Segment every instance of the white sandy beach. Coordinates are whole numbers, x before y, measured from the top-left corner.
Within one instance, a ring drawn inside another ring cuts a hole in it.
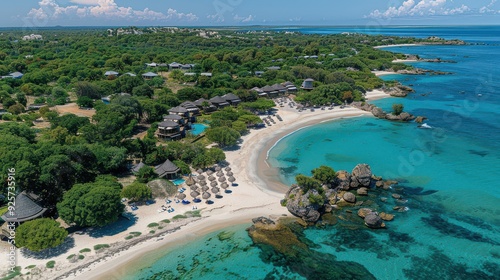
[[[308,111],[299,112],[287,106],[279,109],[278,113],[283,119],[282,123],[275,118],[276,124],[259,130],[252,130],[249,134],[242,137],[241,148],[225,152],[238,186],[229,188],[234,192],[230,194],[225,194],[223,199],[214,199],[215,203],[211,205],[200,203],[197,208],[202,209],[202,217],[170,224],[161,231],[177,228],[176,231],[157,237],[148,238],[131,247],[126,246],[125,237],[131,232],[142,232],[141,238],[146,236],[151,229],[146,226],[154,222],[159,222],[164,219],[170,219],[175,215],[192,210],[192,205],[174,204],[176,211],[172,213],[157,213],[163,201],[147,206],[140,206],[136,213],[139,218],[137,222],[122,232],[114,235],[97,238],[90,237],[88,234],[74,235],[74,247],[68,251],[56,257],[39,260],[18,255],[18,266],[24,268],[30,265],[35,265],[43,272],[35,279],[119,279],[133,267],[134,260],[146,258],[154,259],[154,250],[163,252],[175,244],[181,244],[211,232],[233,225],[250,223],[252,218],[273,215],[289,215],[288,211],[279,204],[287,187],[280,183],[265,161],[268,150],[283,136],[302,127],[318,123],[324,121],[371,114],[355,108],[348,107],[341,109]],[[117,242],[123,242],[109,249],[124,247],[120,250],[114,250],[112,255],[106,254],[106,249],[101,253],[96,254],[92,247],[97,244],[112,244]],[[92,252],[84,253],[86,258],[75,263],[70,263],[67,257],[72,254],[78,254],[82,248],[91,248]],[[366,93],[366,98],[370,100],[389,97],[387,93],[377,90]],[[55,269],[46,269],[45,264],[50,260],[56,261]]]

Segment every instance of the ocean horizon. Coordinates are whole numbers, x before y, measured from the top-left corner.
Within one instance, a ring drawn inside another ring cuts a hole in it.
[[[359,117],[327,122],[303,128],[282,138],[268,153],[268,163],[279,171],[279,180],[287,185],[294,183],[294,176],[301,173],[308,175],[313,168],[323,165],[350,172],[358,162],[370,164],[374,174],[399,181],[398,188],[404,188],[406,212],[396,213],[395,220],[387,223],[387,229],[374,231],[369,229],[351,230],[334,226],[319,229],[313,227],[304,231],[305,237],[313,243],[312,251],[331,254],[338,261],[348,261],[362,264],[376,279],[493,279],[500,274],[500,193],[496,169],[500,164],[500,94],[500,82],[497,78],[500,74],[500,45],[498,39],[500,26],[442,27],[381,27],[366,33],[418,37],[438,36],[447,39],[460,39],[472,44],[463,46],[433,46],[390,47],[383,49],[391,52],[415,54],[423,58],[439,58],[455,63],[439,63],[417,62],[412,64],[420,68],[447,72],[451,75],[384,75],[383,80],[396,80],[415,89],[407,98],[387,98],[371,102],[389,112],[393,103],[402,103],[408,112],[429,118],[425,121],[432,129],[419,129],[416,123],[395,123],[370,117]],[[154,260],[134,265],[134,271],[129,271],[127,279],[305,279],[285,265],[275,265],[264,258],[262,251],[252,243],[245,229],[249,225],[239,225],[208,234],[193,242],[154,253],[161,256]],[[308,27],[292,30],[310,34],[327,34],[349,32],[350,28]],[[383,206],[389,212],[394,205],[389,202]]]

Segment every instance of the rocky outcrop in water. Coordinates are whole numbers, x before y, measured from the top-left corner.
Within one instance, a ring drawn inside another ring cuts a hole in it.
[[[410,87],[406,86],[405,86],[401,84],[397,84],[396,86],[384,89],[384,92],[394,97],[405,97],[410,93],[415,91]]]
[[[323,219],[324,215],[328,213],[333,213],[338,210],[344,208],[353,208],[353,210],[348,209],[345,211],[358,211],[358,215],[363,218],[366,218],[367,214],[373,214],[377,217],[371,217],[367,220],[358,220],[358,222],[372,228],[380,228],[385,226],[382,220],[391,220],[395,216],[390,217],[388,213],[382,218],[375,209],[363,207],[360,213],[357,209],[362,205],[370,206],[371,202],[367,202],[379,193],[378,189],[385,190],[389,190],[389,186],[398,183],[394,181],[385,181],[380,177],[373,175],[370,166],[366,164],[358,164],[350,173],[343,170],[335,172],[335,178],[330,182],[322,184],[319,188],[315,189],[310,187],[306,188],[298,185],[293,185],[285,195],[285,199],[282,200],[282,205],[287,207],[288,211],[295,216],[300,218],[305,222],[309,224],[313,224]],[[383,199],[377,199],[380,201],[387,201],[387,197]],[[386,196],[391,196],[391,193],[387,193]]]
[[[376,117],[382,119],[386,119],[391,121],[406,122],[410,121],[415,119],[416,117],[406,112],[402,112],[401,114],[397,115],[392,115],[394,114],[384,112],[382,109],[372,104],[371,104],[364,102],[355,102],[351,103],[351,105],[356,108],[360,109],[364,111],[370,112]]]
[[[304,229],[299,220],[295,218],[281,218],[277,220],[273,220],[263,217],[261,217],[253,220],[254,224],[247,230],[254,244],[262,250],[260,257],[264,262],[271,263],[275,266],[283,268],[284,272],[288,270],[298,274],[307,279],[377,279],[361,264],[356,262],[344,261],[338,261],[334,255],[319,252],[311,249],[312,242],[305,237],[303,233]],[[271,274],[264,279],[279,279],[290,278],[282,275]]]

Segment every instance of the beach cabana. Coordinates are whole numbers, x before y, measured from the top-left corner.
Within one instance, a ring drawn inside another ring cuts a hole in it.
[[[216,194],[220,192],[220,189],[216,187],[213,187],[211,190],[213,194]]]
[[[229,167],[227,167],[223,170],[227,171],[231,171],[232,170],[231,167],[227,166]]]
[[[229,171],[225,174],[228,176],[233,176],[233,172]]]
[[[201,174],[197,176],[197,179],[200,180],[205,180],[205,176]]]
[[[190,175],[185,182],[187,184],[185,185],[191,186],[195,184],[196,183],[192,177],[191,175]]]
[[[219,178],[218,181],[221,182],[221,183],[226,181],[226,178],[222,176],[222,177]]]
[[[228,184],[224,182],[224,183],[221,184],[221,187],[224,189],[226,189],[230,186]]]
[[[199,184],[199,185],[203,186],[207,185],[207,182],[203,180],[204,181],[200,181]]]
[[[209,170],[205,173],[210,176],[211,175],[215,172],[211,171],[213,170]]]
[[[218,185],[219,184],[215,181],[212,181],[210,185],[212,187],[214,187]]]
[[[193,191],[190,193],[191,197],[195,198],[199,196],[201,194],[196,191]]]
[[[210,175],[208,178],[209,181],[214,181],[216,178],[214,176]]]
[[[155,167],[155,172],[159,177],[160,178],[173,179],[177,177],[178,173],[181,169],[178,167],[173,163],[169,160],[167,159],[164,163]]]
[[[208,186],[204,186],[200,189],[204,192],[205,192],[210,189],[209,188]]]
[[[177,195],[177,198],[182,200],[186,198],[186,195],[183,193],[181,193]]]
[[[221,171],[218,171],[216,174],[217,177],[220,177],[224,175],[225,174]]]
[[[204,192],[202,196],[203,199],[209,199],[211,196],[211,194],[207,192]]]
[[[41,217],[45,213],[47,209],[40,206],[35,202],[27,195],[25,193],[21,193],[16,196],[15,203],[15,210],[11,213],[7,212],[1,216],[2,220],[10,224],[10,222],[19,224],[22,222],[29,221]]]

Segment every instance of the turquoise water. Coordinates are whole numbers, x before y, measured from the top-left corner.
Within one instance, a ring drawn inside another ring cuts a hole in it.
[[[202,124],[193,124],[192,126],[192,130],[191,128],[190,133],[196,136],[204,132],[207,127],[206,125]]]
[[[254,279],[264,279],[266,275],[276,269],[272,265],[263,263],[259,257],[259,249],[252,246],[252,242],[245,230],[249,225],[247,224],[232,227],[206,235],[184,246],[178,246],[169,250],[166,256],[159,259],[153,265],[146,267],[134,274],[129,275],[123,280],[154,279],[194,279],[223,279],[227,280]],[[221,239],[217,236],[222,233],[227,233],[227,239]]]
[[[320,124],[297,131],[280,141],[269,153],[269,163],[280,170],[280,179],[290,185],[297,173],[309,174],[311,169],[323,164],[350,171],[357,163],[369,163],[374,173],[389,179],[398,179],[408,190],[407,212],[397,213],[394,221],[388,222],[386,230],[346,230],[336,226],[323,229],[309,228],[304,235],[314,243],[314,250],[331,254],[339,261],[350,261],[360,263],[378,279],[500,279],[500,187],[497,168],[500,164],[500,66],[499,27],[459,28],[455,27],[427,28],[380,28],[370,33],[424,37],[436,35],[450,39],[457,38],[486,44],[466,46],[441,46],[395,47],[385,49],[396,52],[418,54],[423,57],[453,60],[458,63],[416,63],[418,67],[450,72],[454,74],[443,76],[414,76],[398,75],[384,76],[386,80],[396,79],[417,91],[406,98],[390,98],[374,101],[388,112],[393,103],[403,103],[407,112],[428,117],[427,123],[434,129],[419,129],[415,123],[395,123],[368,117],[354,118]],[[221,241],[213,233],[184,246],[165,252],[165,256],[148,268],[131,274],[130,279],[170,279],[177,276],[186,279],[262,279],[271,272],[283,279],[302,279],[294,274],[287,274],[286,263],[274,266],[263,260],[261,250],[253,246],[242,226],[228,229],[236,235],[229,241]],[[338,29],[322,29],[306,28],[308,33],[339,33]],[[173,277],[151,278],[152,273],[173,271]],[[393,205],[389,199],[384,210],[391,211]]]
[[[171,183],[174,183],[174,185],[178,186],[183,184],[185,181],[184,179],[176,179],[171,181],[173,182]]]

